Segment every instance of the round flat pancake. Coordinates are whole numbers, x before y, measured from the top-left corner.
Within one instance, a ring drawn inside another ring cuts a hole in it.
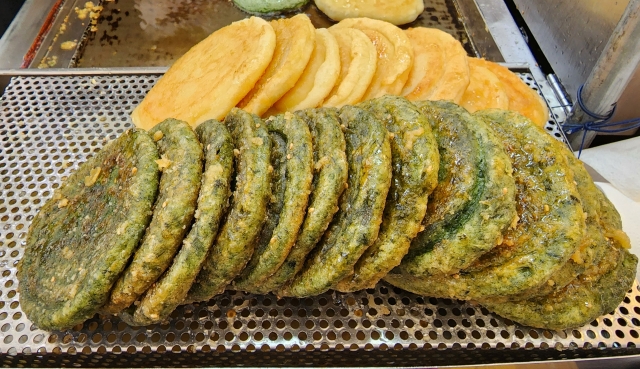
[[[412,240],[418,233],[427,208],[428,197],[437,185],[439,162],[438,146],[431,130],[431,126],[426,116],[407,100],[396,96],[384,96],[359,105],[373,114],[379,121],[383,122],[392,136],[390,140],[391,146],[393,177],[386,203],[382,222],[377,240],[364,253],[355,265],[353,273],[337,284],[336,289],[343,292],[350,292],[372,287],[393,268],[397,266],[408,251]]]
[[[345,151],[345,140],[339,123],[337,110],[328,108],[310,109],[297,112],[297,116],[305,120],[309,127],[312,137],[314,161],[314,174],[310,199],[304,222],[295,243],[285,261],[275,273],[260,284],[255,292],[266,293],[280,289],[283,285],[302,269],[306,257],[321,238],[338,209],[339,200],[347,182],[348,169]]]
[[[615,243],[613,239],[606,237],[608,229],[620,229],[616,224],[601,216],[605,211],[602,205],[604,197],[602,193],[595,185],[583,165],[566,146],[558,142],[559,152],[562,152],[567,159],[574,176],[581,199],[582,207],[586,215],[586,231],[579,247],[562,268],[552,275],[547,282],[533,289],[523,291],[516,295],[509,296],[508,300],[524,300],[554,293],[562,289],[580,275],[598,263],[612,248],[621,247]]]
[[[470,81],[468,86],[460,100],[460,105],[472,113],[480,110],[489,109],[501,109],[506,110],[509,106],[509,98],[503,84],[497,76],[488,69],[476,58],[468,58],[469,69],[470,73]]]
[[[321,106],[330,107],[339,107],[360,102],[371,82],[375,73],[377,65],[377,53],[375,48],[367,36],[360,30],[349,28],[336,28],[332,27],[328,30],[333,34],[337,41],[339,46],[340,60],[340,74],[336,83],[332,90]]]
[[[477,59],[475,62],[492,72],[501,82],[509,101],[508,108],[521,114],[533,121],[537,126],[542,127],[546,124],[549,119],[549,113],[545,102],[537,91],[533,90],[516,75],[507,68],[496,63],[491,62],[484,59]]]
[[[274,115],[288,111],[292,112],[299,110],[318,107],[329,94],[334,87],[338,79],[340,72],[340,56],[338,44],[334,36],[327,29],[315,29],[315,35],[316,41],[314,49],[309,62],[294,87],[290,90],[279,100],[274,105],[267,113],[267,116]]]
[[[52,330],[68,328],[91,318],[108,299],[111,288],[126,266],[127,261],[142,237],[151,218],[150,214],[157,194],[159,174],[157,163],[158,154],[155,144],[145,131],[129,130],[107,145],[93,157],[79,167],[54,193],[53,198],[47,201],[33,220],[28,233],[23,257],[18,265],[19,295],[21,308],[32,322],[41,329]]]
[[[351,106],[345,106],[340,111],[340,120],[344,126],[347,160],[349,164],[348,185],[340,200],[340,209],[317,247],[309,257],[301,271],[291,282],[278,292],[279,295],[302,297],[320,294],[328,290],[352,272],[355,264],[363,253],[377,238],[392,177],[389,135],[384,125],[371,114],[363,109]]]
[[[337,21],[349,18],[365,17],[384,21],[398,25],[409,23],[415,20],[424,10],[424,4],[423,0],[403,0],[389,1],[367,0],[352,0],[348,1],[340,0],[319,0],[314,2],[318,8],[330,18]]]
[[[119,314],[128,324],[133,326],[160,323],[166,320],[176,307],[183,302],[205,259],[214,240],[227,209],[230,192],[230,183],[233,172],[233,148],[232,139],[225,125],[213,119],[202,123],[196,128],[196,133],[204,149],[205,164],[195,216],[195,220],[179,251],[175,257],[170,267],[163,275],[144,295],[137,305],[133,314],[127,315]]]
[[[225,119],[224,123],[228,128],[234,141],[235,166],[236,178],[229,212],[213,246],[185,300],[187,302],[205,301],[224,291],[225,287],[239,274],[251,257],[257,237],[265,220],[267,206],[270,196],[272,169],[270,168],[271,140],[262,120],[258,117],[235,107]]]
[[[556,145],[557,141],[526,118],[511,111],[488,110],[475,115],[489,125],[503,142],[512,163],[516,188],[516,206],[518,221],[504,233],[502,243],[483,255],[466,269],[452,276],[417,277],[406,273],[389,275],[384,279],[395,285],[412,292],[431,296],[461,299],[485,299],[496,296],[510,296],[546,283],[553,274],[561,268],[580,246],[586,227],[578,190],[566,158]]]
[[[375,46],[377,54],[376,70],[370,85],[361,100],[366,100],[389,94],[392,95],[399,95],[406,82],[412,67],[414,53],[410,40],[401,29],[387,22],[368,18],[350,18],[342,21],[333,27],[336,28],[354,28],[363,31]]]
[[[504,317],[524,325],[540,328],[558,330],[580,327],[592,321],[598,317],[614,310],[622,301],[634,282],[638,258],[624,249],[617,252],[611,252],[597,267],[599,273],[588,278],[578,278],[561,290],[551,294],[529,300],[494,303],[490,301],[481,302],[485,307]]]
[[[262,75],[272,59],[276,45],[276,34],[268,22],[255,17],[233,23],[215,32],[193,47],[172,65],[132,113],[132,120],[136,126],[148,130],[160,122],[168,118],[174,118],[188,122],[193,127],[200,123],[210,119],[223,119],[226,115],[253,87]]]
[[[167,119],[150,130],[149,133],[156,141],[161,159],[157,161],[162,172],[158,198],[154,207],[152,220],[133,258],[112,290],[109,302],[103,309],[107,312],[115,314],[129,306],[157,280],[170,265],[192,221],[196,206],[202,175],[203,154],[201,146],[194,132],[186,122],[173,119]]]
[[[244,98],[238,103],[238,107],[250,113],[261,116],[277,101],[294,86],[305,69],[309,61],[315,45],[315,29],[307,15],[299,14],[291,18],[279,19],[270,22],[276,34],[276,45],[272,60],[264,73]],[[236,64],[235,60],[227,59],[228,64]]]
[[[502,234],[516,217],[514,180],[511,174],[513,169],[502,143],[487,125],[453,103],[442,101],[422,101],[415,104],[430,119],[440,152],[440,179],[437,187],[430,197],[427,214],[422,224],[424,230],[413,240],[409,253],[403,260],[401,268],[404,272],[419,276],[457,273],[461,269],[466,268],[480,256],[501,242]]]
[[[459,103],[469,84],[469,69],[466,52],[460,42],[447,33],[438,29],[421,27],[419,28],[411,28],[404,31],[410,41],[414,51],[414,61],[407,81],[402,90],[401,94],[411,101],[430,100],[447,100]]]
[[[274,0],[270,1],[258,0],[233,0],[234,4],[243,11],[252,14],[264,16],[271,16],[283,13],[291,12],[300,9],[310,1],[308,0]]]
[[[306,212],[313,176],[313,154],[311,134],[305,121],[289,112],[270,118],[265,122],[270,132],[280,135],[284,138],[285,152],[284,163],[285,173],[283,205],[277,219],[276,226],[266,236],[264,241],[259,243],[251,259],[246,267],[234,282],[234,288],[255,293],[259,289],[261,282],[273,274],[284,262],[295,242]]]

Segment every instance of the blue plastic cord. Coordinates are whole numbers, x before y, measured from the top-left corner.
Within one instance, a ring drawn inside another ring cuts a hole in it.
[[[563,130],[568,134],[572,134],[578,132],[583,131],[583,135],[578,155],[578,159],[582,152],[587,132],[590,131],[608,133],[618,133],[623,132],[640,127],[640,118],[636,118],[617,122],[609,122],[616,110],[616,104],[613,104],[611,111],[606,115],[597,114],[586,108],[582,99],[582,93],[583,85],[578,89],[577,102],[581,109],[589,116],[595,119],[592,121],[576,124],[567,123],[563,125]],[[625,125],[621,128],[612,128],[610,127],[620,126]]]

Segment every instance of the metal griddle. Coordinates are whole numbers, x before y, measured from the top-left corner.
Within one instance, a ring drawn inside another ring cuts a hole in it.
[[[71,330],[50,332],[35,328],[20,310],[15,266],[22,255],[27,229],[38,210],[63,180],[102,146],[132,126],[129,114],[160,77],[159,69],[64,70],[4,72],[0,74],[0,210],[0,351],[4,366],[129,366],[172,365],[195,366],[399,366],[454,365],[629,356],[640,354],[637,344],[640,331],[640,290],[636,284],[616,310],[579,329],[556,332],[520,326],[471,303],[418,296],[382,283],[371,289],[354,293],[329,292],[312,298],[296,299],[228,291],[206,303],[186,305],[177,309],[166,324],[132,328],[113,316],[96,316]],[[565,140],[554,120],[550,119],[545,129],[560,141]],[[529,73],[520,73],[521,78],[530,85],[535,85]]]
[[[102,1],[103,7],[94,30],[89,27],[90,19],[79,19],[75,8],[83,8],[86,0],[66,0],[59,7],[49,32],[29,64],[31,68],[104,67],[114,68],[134,66],[138,67],[169,66],[190,48],[213,32],[235,21],[246,18],[247,14],[238,9],[230,0],[166,0]],[[437,28],[449,33],[461,42],[470,55],[484,55],[502,61],[484,28],[475,22],[462,22],[462,12],[475,14],[479,11],[468,4],[460,6],[471,1],[430,0],[423,13],[413,22],[401,28],[422,26]],[[317,28],[329,27],[335,23],[319,10],[311,1],[299,11],[308,15]],[[77,42],[77,47],[72,50],[62,50],[61,43],[71,40]],[[474,33],[474,42],[469,36],[469,31]]]

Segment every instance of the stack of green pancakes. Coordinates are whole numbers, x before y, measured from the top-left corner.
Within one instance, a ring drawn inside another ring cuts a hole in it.
[[[331,289],[348,293],[375,286],[382,279],[395,286],[421,295],[474,301],[501,315],[524,325],[553,329],[581,326],[616,307],[633,283],[637,258],[632,255],[617,212],[568,149],[519,114],[506,111],[483,111],[472,114],[451,102],[410,102],[402,97],[384,96],[351,107],[309,109],[263,119],[236,108],[221,122],[210,120],[193,129],[186,123],[170,118],[147,132],[133,129],[111,142],[66,180],[33,220],[18,271],[21,309],[42,329],[65,329],[101,313],[116,314],[133,327],[165,322],[178,305],[210,300],[227,289],[299,297],[318,295]]]

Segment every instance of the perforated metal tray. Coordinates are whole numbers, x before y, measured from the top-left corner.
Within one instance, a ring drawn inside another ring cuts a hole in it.
[[[15,265],[22,255],[27,230],[34,215],[56,187],[87,158],[132,125],[128,114],[158,79],[158,74],[101,75],[94,71],[91,75],[39,75],[6,77],[10,81],[0,100],[0,353],[4,366],[143,366],[156,365],[277,366],[328,365],[351,366],[409,366],[471,364],[636,355],[640,354],[640,290],[636,284],[616,310],[579,329],[555,332],[519,326],[470,303],[417,296],[381,283],[373,289],[347,294],[332,292],[306,299],[278,299],[271,295],[258,296],[229,291],[206,303],[181,306],[166,324],[133,329],[113,316],[97,316],[67,331],[48,332],[35,328],[20,310]],[[563,137],[553,119],[546,127],[559,140]],[[531,86],[534,80],[527,74],[520,75]]]

